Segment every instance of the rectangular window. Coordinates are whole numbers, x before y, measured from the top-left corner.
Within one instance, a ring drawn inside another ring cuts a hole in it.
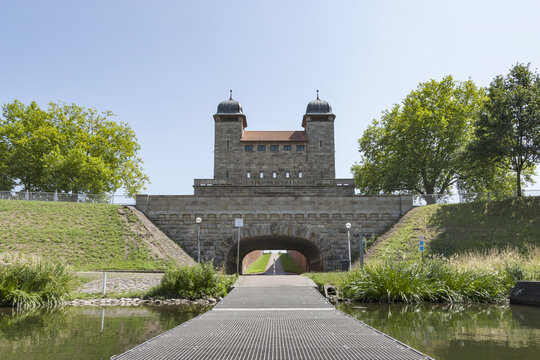
[[[246,174],[247,179],[248,178],[251,178],[251,174],[249,170]]]
[[[248,152],[253,152],[253,145],[245,145],[245,151]]]
[[[320,146],[322,149],[323,144],[322,140],[320,140]]]
[[[261,170],[260,174],[260,178],[264,178],[264,174]]]
[[[303,176],[303,172],[301,171],[299,171],[298,176],[298,178],[302,178]]]
[[[291,151],[291,145],[284,145],[283,147],[283,151]]]
[[[296,145],[296,151],[304,151],[304,145]]]
[[[230,142],[228,139],[226,143],[227,144],[227,148],[229,148]]]
[[[270,151],[276,152],[279,151],[279,145],[270,145]]]
[[[272,174],[273,179],[274,178],[277,178],[277,173],[275,170]]]
[[[288,171],[285,172],[285,177],[288,178],[290,178],[290,172]]]
[[[266,151],[266,145],[258,145],[258,151]]]

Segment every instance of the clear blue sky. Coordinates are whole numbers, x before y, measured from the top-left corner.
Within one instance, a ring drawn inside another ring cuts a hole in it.
[[[496,74],[505,74],[515,62],[530,62],[535,69],[540,64],[540,1],[315,1],[183,1],[58,1],[2,1],[0,7],[0,105],[17,99],[27,103],[35,99],[44,108],[49,101],[58,100],[115,112],[116,120],[128,123],[137,133],[145,170],[152,182],[145,193],[154,194],[192,194],[193,178],[213,178],[213,115],[219,102],[227,98],[230,89],[243,106],[250,130],[301,130],[301,120],[307,104],[319,89],[322,98],[330,102],[336,115],[336,177],[351,177],[350,166],[359,159],[357,140],[373,118],[405,97],[420,82],[450,74],[459,80],[473,79],[478,85],[487,86]]]

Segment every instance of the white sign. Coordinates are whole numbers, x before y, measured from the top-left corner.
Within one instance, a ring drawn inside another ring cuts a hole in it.
[[[236,218],[235,221],[235,227],[243,227],[243,219],[241,218]]]

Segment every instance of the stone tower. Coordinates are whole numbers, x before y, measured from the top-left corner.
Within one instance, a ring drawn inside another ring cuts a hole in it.
[[[195,195],[254,195],[258,194],[303,195],[317,195],[354,194],[354,187],[350,180],[337,182],[335,178],[334,115],[328,102],[320,99],[317,90],[317,98],[308,104],[301,123],[303,130],[283,131],[246,131],[247,120],[240,103],[232,98],[232,92],[229,99],[220,103],[214,116],[215,126],[214,159],[214,178],[210,180],[195,180]]]

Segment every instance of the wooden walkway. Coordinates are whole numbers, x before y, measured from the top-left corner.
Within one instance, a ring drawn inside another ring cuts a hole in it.
[[[427,359],[431,358],[337,310],[319,294],[311,280],[300,276],[263,276],[240,277],[236,287],[224,299],[211,310],[120,355],[111,357],[115,360],[136,359],[162,359],[173,360],[177,359],[196,360],[208,359],[307,360],[348,359],[383,359],[388,360]]]

